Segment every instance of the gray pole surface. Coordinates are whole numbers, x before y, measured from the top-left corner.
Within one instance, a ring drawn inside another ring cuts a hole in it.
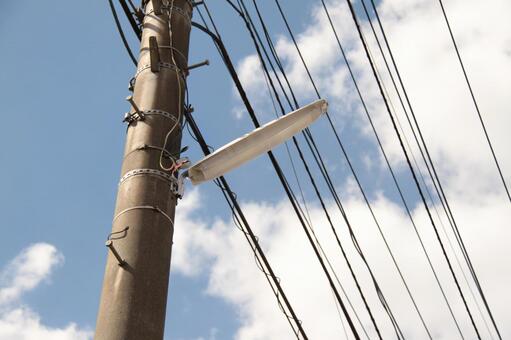
[[[187,64],[192,6],[189,0],[150,0],[146,5],[139,61],[135,78],[132,108],[130,112],[134,120],[129,123],[112,231],[107,244],[109,248],[95,334],[95,340],[163,339],[173,233],[176,198],[172,188],[175,182],[172,170],[167,170],[179,156],[181,137],[181,122],[184,114],[185,76]],[[169,16],[170,20],[172,34],[169,34]]]

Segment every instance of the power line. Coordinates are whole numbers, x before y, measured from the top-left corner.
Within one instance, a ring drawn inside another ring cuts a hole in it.
[[[326,206],[312,175],[300,147],[297,142],[296,138],[293,137],[293,141],[301,159],[316,194],[319,200],[323,210],[343,256],[347,264],[363,302],[380,339],[381,339],[381,334],[363,292],[362,291],[360,285],[345,251],[340,241],[330,216],[326,208]],[[249,31],[266,75],[274,91],[277,100],[281,109],[282,115],[284,115],[285,111],[274,87],[273,82],[269,74],[263,59],[256,40],[255,41],[254,32],[260,43],[260,39],[256,31],[252,21],[242,0],[241,0],[240,4],[243,8],[245,13],[243,17],[247,16],[245,22]],[[311,146],[306,138],[307,142],[312,151]],[[316,163],[319,160],[315,157]],[[347,224],[349,222],[345,217]],[[251,31],[253,27],[254,31]]]
[[[372,210],[372,209],[354,169],[341,141],[340,140],[335,128],[328,114],[327,113],[327,117],[334,133],[337,141],[347,161],[351,171],[361,191],[365,201],[371,213],[381,235],[393,260],[394,264],[398,270],[399,273],[401,274],[399,267],[392,253],[379,224]],[[277,0],[275,1],[293,42],[297,50],[303,65],[318,97],[320,96],[317,86],[315,84],[311,74],[302,55],[295,38],[280,5],[279,1]],[[400,333],[399,327],[395,321],[393,316],[389,315],[393,321],[394,326]],[[405,284],[407,286],[403,276],[401,275],[401,278]],[[417,307],[416,309],[422,320],[422,317]],[[409,291],[412,301],[415,300]],[[385,307],[386,302],[381,301],[383,302]],[[314,141],[312,145],[315,145]],[[378,286],[376,290],[379,290]],[[390,309],[387,306],[386,309]]]
[[[312,143],[313,148],[311,151],[316,161],[319,166],[323,176],[324,177],[331,192],[350,230],[350,233],[356,249],[359,254],[368,268],[369,271],[372,276],[379,297],[386,310],[388,310],[386,303],[377,283],[367,262],[356,240],[356,238],[351,229],[351,225],[347,218],[346,214],[343,209],[338,197],[337,194],[322,160],[319,151],[309,130],[306,130],[305,135],[306,140],[310,148]],[[298,107],[295,96],[280,62],[272,43],[267,30],[263,21],[261,19],[261,23],[267,40],[273,55],[280,70],[285,79],[295,103],[296,107]],[[277,81],[279,78],[272,66]],[[260,14],[257,7],[257,3],[254,3],[259,16]],[[281,84],[282,92],[286,93]],[[349,158],[347,158],[349,165],[350,163]],[[392,321],[393,316],[389,315]],[[270,60],[269,59],[270,65],[272,65]],[[345,156],[347,157],[346,153],[344,152]],[[285,95],[288,100],[290,99]],[[292,107],[291,103],[288,104]],[[357,180],[356,174],[354,174]],[[267,53],[266,55],[269,60]]]
[[[383,295],[379,291],[379,287],[370,267],[363,255],[354,235],[349,221],[336,193],[323,161],[311,134],[307,129],[304,134],[305,139],[314,157],[314,159],[320,168],[322,174],[326,181],[330,191],[333,192],[334,197],[344,219],[348,226],[352,240],[353,241],[357,251],[362,258],[370,273],[379,297],[383,304],[385,304]],[[370,309],[362,292],[353,271],[340,242],[336,231],[332,224],[331,219],[323,203],[322,205],[323,211],[324,211],[338,244],[351,272],[363,301],[369,314],[379,336],[381,336]],[[320,202],[323,201],[309,170],[308,166],[302,154],[298,145],[296,145],[297,148],[308,175]],[[271,82],[271,77],[267,74],[268,72],[265,66],[264,60],[262,60],[262,56],[260,56],[263,68]],[[262,42],[256,32],[256,36],[262,46]],[[285,92],[280,81],[278,81],[284,93]],[[283,114],[285,113],[281,104],[281,109]],[[274,87],[275,95],[279,97],[276,91]],[[296,102],[296,108],[300,107]],[[268,56],[266,52],[265,53],[268,59]],[[289,103],[292,108],[293,106]],[[271,66],[271,61],[269,60]],[[272,66],[273,71],[275,72]]]
[[[447,25],[452,42],[465,79],[473,102],[486,138],[488,145],[490,149],[498,171],[507,195],[510,202],[511,202],[511,196],[503,175],[492,144],[483,119],[477,102],[470,82],[463,62],[455,39],[443,4],[442,0],[439,1],[446,24]],[[476,284],[479,290],[484,304],[487,310],[490,317],[492,323],[498,335],[499,339],[502,339],[499,329],[496,323],[485,296],[479,283],[477,279]]]
[[[274,158],[272,153],[270,151],[269,155],[280,179],[289,197],[297,215],[300,220],[308,238],[317,256],[330,283],[336,294],[337,299],[344,312],[345,309],[341,299],[325,266],[318,250],[311,237],[311,233],[307,229],[303,221],[303,219],[300,213],[301,209],[284,175],[280,176],[282,171]],[[219,44],[220,49],[227,67],[231,70],[232,69],[233,73],[231,73],[236,84],[239,85],[240,94],[246,106],[248,104],[247,110],[249,113],[255,126],[259,128],[259,124],[247,97],[245,102],[246,95],[240,83],[235,70],[226,51],[222,44]],[[208,13],[212,22],[213,20],[209,12]],[[351,321],[349,318],[348,320],[351,326]],[[356,336],[358,339],[358,334],[354,333]],[[345,314],[348,319],[349,315]],[[318,243],[320,242],[316,239]]]
[[[354,85],[356,91],[361,102],[363,109],[371,127],[383,156],[401,200],[414,229],[424,254],[445,302],[456,325],[462,336],[461,331],[454,315],[451,307],[444,290],[439,280],[438,276],[423,242],[422,238],[419,233],[416,225],[397,179],[388,158],[369,112],[366,104],[359,87],[353,71],[336,30],[329,12],[324,0],[320,0],[339,48],[342,56]],[[426,327],[422,318],[421,320],[430,336],[429,330]]]
[[[453,45],[460,65],[475,108],[480,122],[485,135],[486,140],[489,147],[501,180],[508,198],[511,204],[511,195],[507,185],[499,163],[498,161],[492,144],[477,102],[462,59],[447,16],[442,0],[439,0],[439,2]],[[501,336],[492,314],[488,309],[490,316],[492,322],[498,334],[499,338],[501,338]],[[483,296],[483,300],[486,306],[487,306],[486,300]]]
[[[405,106],[391,71],[379,40],[366,7],[365,2],[361,1],[372,31],[385,64],[393,85],[409,124],[410,124],[411,130],[418,145],[422,157],[430,175],[436,191],[439,197],[445,212],[449,217],[447,210],[446,210],[444,201],[441,196],[436,183],[431,172],[430,166],[426,160],[415,131],[411,123]],[[421,170],[417,163],[412,149],[409,144],[408,139],[401,125],[398,115],[396,113],[395,117],[398,124],[401,129],[404,138],[408,146],[420,177],[423,183],[427,193],[438,215],[438,211],[435,205],[429,189],[425,181]],[[458,331],[461,337],[464,338],[463,334],[457,320],[442,288],[442,294]],[[382,80],[382,84],[384,91],[389,98],[388,99],[393,108],[392,102],[385,85]],[[376,64],[374,64],[377,75],[379,72]],[[369,58],[372,57],[370,50],[369,51]],[[448,218],[451,225],[452,227],[452,221]],[[362,34],[362,39],[364,39],[363,32]],[[440,221],[442,223],[441,218]]]
[[[414,170],[400,134],[386,98],[383,92],[382,86],[378,77],[373,63],[370,57],[367,45],[362,36],[361,28],[355,13],[353,6],[349,0],[346,0],[347,3],[354,21],[367,57],[372,69],[375,78],[378,84],[379,88],[381,94],[390,118],[404,154],[409,168],[423,203],[436,235],[438,241],[441,247],[442,251],[454,280],[457,288],[478,338],[480,339],[479,331],[476,325],[471,312],[466,301],[463,291],[462,291],[457,278],[447,254],[426,201],[424,194],[420,185],[416,174]]]
[[[133,17],[127,4],[125,0],[119,0],[119,2],[131,26],[134,32],[140,41],[142,34],[142,33],[138,25]]]
[[[425,150],[431,166],[430,166],[419,141],[400,93],[398,89],[393,75],[390,69],[388,62],[377,35],[364,2],[362,4],[372,31],[383,59],[391,80],[400,102],[402,108],[405,114],[413,135],[418,146],[421,155],[432,181],[435,190],[438,196],[443,209],[456,238],[457,242],[461,249],[467,265],[476,284],[476,288],[481,289],[478,285],[478,280],[460,234],[457,228],[457,225],[451,210],[437,174],[424,141],[423,142]],[[467,286],[487,329],[490,333],[486,320],[483,315],[481,309],[470,284],[469,284],[456,252],[453,247],[450,239],[445,230],[445,228],[428,186],[425,181],[421,170],[402,127],[397,114],[396,119],[402,131],[405,140],[409,148],[415,165],[417,169],[427,194],[439,219],[442,228],[448,241],[449,245],[452,250]],[[449,304],[448,306],[451,315],[462,338],[463,334]],[[420,127],[416,125],[420,135],[421,134]],[[385,84],[382,84],[384,88],[386,93]],[[392,104],[390,97],[389,102]],[[433,174],[431,169],[433,167]],[[376,66],[377,74],[378,70]]]
[[[330,285],[333,289],[340,306],[347,320],[351,330],[356,339],[361,339],[346,308],[341,298],[333,280],[325,265],[318,249],[314,242],[310,233],[307,228],[303,218],[300,213],[296,200],[281,168],[271,151],[267,153],[272,164],[296,214],[317,257]],[[232,78],[246,108],[254,124],[258,127],[260,126],[253,109],[242,86],[236,71],[221,39],[210,32],[208,32],[201,26],[196,23],[192,23],[193,26],[202,30],[212,37],[215,43],[218,47],[227,68]]]
[[[302,326],[302,322],[298,319],[285,293],[280,284],[280,279],[276,276],[263,251],[259,244],[258,239],[255,235],[237,201],[236,196],[223,176],[218,179],[220,188],[233,214],[235,220],[239,225],[243,225],[245,229],[241,229],[250,245],[256,257],[257,261],[262,260],[262,263],[258,262],[261,266],[261,269],[267,278],[278,301],[280,307],[283,309],[281,302],[280,297],[284,300],[285,305],[291,315],[290,317],[284,310],[283,311],[298,339],[300,334],[304,340],[308,338]],[[207,144],[192,115],[187,111],[185,111],[185,116],[193,133],[205,156],[211,153]],[[290,322],[293,320],[294,324]]]
[[[314,230],[311,224],[311,219],[305,198],[295,166],[288,146],[286,141],[285,145],[286,149],[300,193],[305,210],[306,216],[305,214],[306,219],[305,219],[318,246],[321,252],[334,276],[338,285],[339,285],[348,302],[349,305],[353,311],[358,322],[367,338],[369,339],[369,336],[365,327],[361,321],[358,314],[354,308],[339,279],[337,274],[330,261],[323,249],[320,242],[317,238]],[[272,89],[275,90],[275,86],[271,87],[269,82],[267,73],[265,73],[266,84],[272,103],[274,111],[276,117],[280,117],[277,112],[277,108],[273,96]],[[346,329],[337,303],[336,304],[336,309],[338,310],[341,320],[342,327],[347,339]],[[279,101],[279,97],[275,100]],[[280,101],[279,103],[281,105]],[[335,299],[335,293],[334,296]]]
[[[130,58],[136,67],[137,61],[128,43],[121,25],[119,20],[118,15],[112,0],[108,0],[110,9],[116,25],[117,29],[122,40],[124,46]]]
[[[423,137],[405,88],[395,61],[379,16],[377,9],[373,0],[371,0],[372,7],[375,13],[388,50],[406,99],[423,145],[432,168],[440,190],[439,196],[441,200],[444,199],[445,203],[444,209],[447,208],[448,215],[452,221],[451,226],[464,256],[468,267],[487,311],[498,334],[499,338],[501,338],[500,333],[496,324],[482,288],[463,240],[459,231],[458,227],[451,209],[434,165]],[[449,24],[444,10],[444,15],[454,44],[462,65],[463,71],[465,71]],[[464,72],[467,81],[470,89],[471,89],[466,73]],[[478,107],[474,97],[473,97],[477,110]],[[478,113],[481,118],[480,113],[478,109]]]

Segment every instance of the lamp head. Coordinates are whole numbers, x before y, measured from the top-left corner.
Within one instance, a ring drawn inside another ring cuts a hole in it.
[[[306,128],[320,116],[327,111],[328,105],[326,100],[321,99],[272,121],[229,143],[207,156],[187,169],[187,176],[194,185],[217,178],[266,152],[290,139],[296,134]]]

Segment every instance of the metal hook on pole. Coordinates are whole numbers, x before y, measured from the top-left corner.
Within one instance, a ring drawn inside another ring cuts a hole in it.
[[[108,240],[105,242],[105,246],[109,248],[109,249],[117,260],[120,267],[124,266],[126,263],[127,262],[123,259],[115,248],[112,240]]]

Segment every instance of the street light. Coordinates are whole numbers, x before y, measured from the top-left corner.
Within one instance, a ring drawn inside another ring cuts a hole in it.
[[[326,112],[328,105],[326,100],[322,99],[314,102],[270,122],[235,140],[222,147],[191,166],[184,172],[180,176],[180,191],[183,191],[182,184],[185,178],[189,178],[194,185],[217,178],[270,150],[286,141],[299,132],[307,127],[313,122],[322,114]]]

